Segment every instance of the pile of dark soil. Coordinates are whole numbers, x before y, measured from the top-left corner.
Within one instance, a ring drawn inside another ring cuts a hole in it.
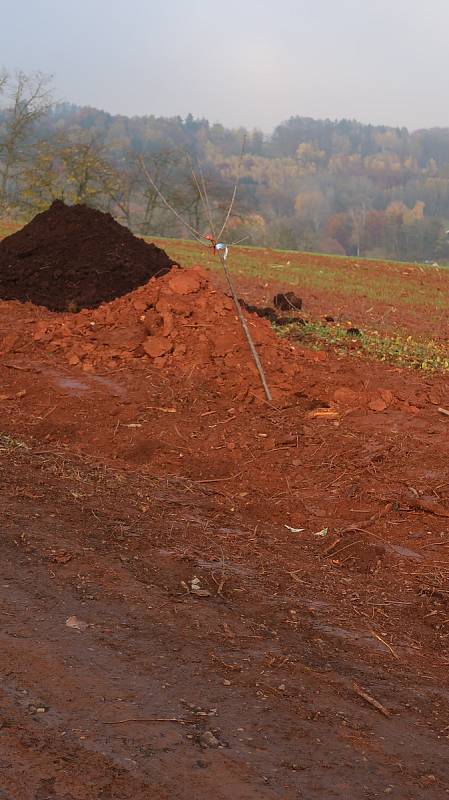
[[[21,230],[0,242],[0,299],[9,300],[30,301],[54,311],[77,311],[83,308],[93,308],[130,292],[146,283],[151,277],[162,275],[169,271],[173,263],[163,250],[136,237],[125,227],[116,222],[110,215],[83,205],[67,206],[61,201],[55,201],[48,210],[38,215]]]

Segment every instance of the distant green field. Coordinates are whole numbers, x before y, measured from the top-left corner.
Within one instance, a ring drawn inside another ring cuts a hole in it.
[[[351,297],[363,296],[371,300],[399,305],[432,307],[436,310],[449,309],[449,271],[443,268],[389,261],[385,262],[366,259],[249,247],[236,247],[231,250],[228,263],[232,272],[238,275],[282,282]],[[175,260],[185,266],[199,264],[209,269],[220,270],[220,262],[209,250],[194,242],[183,240],[152,238],[154,242],[164,249]],[[439,290],[433,285],[436,279]]]
[[[376,360],[395,364],[402,367],[406,367],[431,372],[449,373],[449,350],[444,344],[432,340],[416,339],[406,334],[397,333],[390,335],[382,335],[377,332],[364,331],[355,336],[349,336],[346,327],[338,324],[324,325],[319,322],[309,322],[304,325],[295,324],[277,329],[280,336],[289,338],[305,347],[313,349],[321,349],[327,345],[339,354],[349,354],[354,357],[364,356]]]

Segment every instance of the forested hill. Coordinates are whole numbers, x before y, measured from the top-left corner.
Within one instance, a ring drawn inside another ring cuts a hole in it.
[[[238,155],[241,149],[243,133],[247,136],[246,150],[248,154],[272,158],[296,157],[300,144],[313,144],[325,155],[325,161],[337,155],[358,155],[363,158],[383,153],[395,153],[402,159],[414,158],[420,168],[425,168],[432,159],[440,167],[449,166],[449,128],[438,128],[409,132],[407,128],[367,125],[351,120],[316,120],[306,117],[294,116],[278,125],[272,134],[265,134],[258,130],[248,131],[244,128],[230,129],[218,123],[211,124],[205,119],[194,119],[191,114],[187,118],[150,116],[132,117],[111,114],[94,108],[62,103],[54,106],[46,122],[49,129],[61,129],[72,130],[76,128],[98,132],[105,141],[108,137],[114,141],[118,150],[135,149],[160,148],[167,145],[185,148],[203,155],[207,143],[218,149],[223,156]]]
[[[69,202],[87,202],[110,211],[141,234],[188,235],[162,205],[152,186],[145,179],[139,157],[143,156],[147,167],[168,199],[194,227],[206,231],[209,226],[192,175],[191,164],[201,165],[217,213],[226,206],[238,173],[242,141],[246,132],[245,154],[242,160],[238,198],[228,234],[233,239],[248,235],[252,243],[287,248],[419,260],[449,260],[449,128],[410,132],[404,128],[366,125],[350,120],[317,120],[296,116],[278,125],[271,134],[227,128],[203,119],[119,116],[95,109],[48,102],[26,126],[11,161],[8,149],[15,110],[4,101],[0,116],[0,213],[28,217],[59,196]]]

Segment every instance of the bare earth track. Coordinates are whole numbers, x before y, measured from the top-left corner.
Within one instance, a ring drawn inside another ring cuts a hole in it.
[[[1,649],[0,654],[0,800],[118,800],[148,798],[289,799],[440,798],[448,795],[449,480],[447,459],[448,403],[449,379],[311,351],[277,340],[266,322],[249,317],[276,396],[272,406],[264,402],[237,327],[228,299],[209,285],[202,271],[188,270],[180,282],[178,270],[100,309],[79,314],[59,314],[12,302],[0,303],[0,462],[2,521],[0,572]],[[159,344],[158,354],[145,341],[142,331]],[[162,337],[171,345],[162,354]]]

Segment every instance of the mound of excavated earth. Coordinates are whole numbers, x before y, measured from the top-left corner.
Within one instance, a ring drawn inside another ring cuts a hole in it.
[[[161,278],[151,280],[145,285],[124,296],[93,310],[85,309],[78,313],[55,314],[30,304],[0,303],[0,354],[26,351],[30,358],[34,352],[62,357],[65,362],[89,372],[105,372],[122,368],[147,369],[150,365],[190,376],[197,382],[208,383],[224,394],[245,395],[249,391],[259,393],[260,383],[232,301],[226,294],[213,288],[205,271],[198,267],[191,269],[173,269]],[[295,379],[301,372],[300,362],[288,342],[280,339],[267,321],[249,313],[247,317],[254,341],[259,350],[272,387],[283,393],[294,391]]]
[[[174,263],[163,250],[136,237],[125,227],[116,222],[110,215],[83,205],[67,206],[61,201],[55,201],[48,210],[38,215],[22,229],[0,242],[0,299],[28,301],[55,311],[78,311],[82,308],[94,308],[105,302],[121,296],[146,283],[151,277],[166,273]]]

